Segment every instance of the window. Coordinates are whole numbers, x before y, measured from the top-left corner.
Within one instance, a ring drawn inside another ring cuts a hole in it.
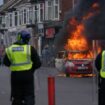
[[[32,19],[33,21],[32,17],[33,19],[33,12],[31,6],[29,9],[29,23],[32,24]]]
[[[45,8],[46,6],[45,10],[46,12],[45,11],[46,15],[45,13],[45,19],[48,20],[59,20],[59,4],[60,4],[59,0],[52,0],[50,1],[46,1],[45,6],[46,4]]]
[[[19,11],[19,25],[23,24],[22,23],[22,11]]]
[[[3,27],[5,27],[6,23],[6,20],[4,19],[6,19],[4,15],[2,16],[0,16],[0,25]]]
[[[27,19],[26,23],[29,24],[29,8],[27,8],[26,15],[26,21]]]
[[[12,13],[9,13],[7,16],[7,22],[8,20],[7,24],[9,21],[8,27],[12,27],[13,25],[12,21],[13,23]]]
[[[59,0],[54,0],[54,17],[55,19],[59,19]]]
[[[17,11],[15,12],[14,13],[14,26],[17,26],[18,24],[18,15]]]
[[[26,24],[26,17],[27,17],[26,13],[26,9],[23,9],[23,16],[24,24]]]
[[[39,10],[40,16],[39,14],[40,18],[40,21],[43,21],[44,19],[44,4],[41,3],[40,6],[40,12]]]
[[[42,22],[44,19],[44,3],[38,3],[40,4],[36,4],[34,8],[34,22]]]
[[[45,8],[46,7],[45,11],[46,15],[45,13],[45,19],[47,20],[51,20],[53,17],[53,6],[52,1],[46,1],[46,2],[45,6],[46,4]]]
[[[53,19],[53,6],[52,1],[48,1],[48,20]]]
[[[24,23],[24,10],[22,8],[21,13],[21,20],[23,26]]]
[[[13,23],[12,25],[12,12],[9,16],[10,23],[10,27],[12,27]]]
[[[5,20],[6,27],[9,27],[9,22],[10,24],[9,19],[9,15],[7,14],[6,13]]]
[[[20,10],[19,13],[19,24],[22,25],[26,24],[27,22],[27,10],[28,9],[24,8]]]
[[[37,22],[39,18],[38,19],[39,15],[38,17],[39,13],[38,15],[38,8],[39,10],[38,6],[39,7],[37,3],[34,8],[34,22],[36,23]]]

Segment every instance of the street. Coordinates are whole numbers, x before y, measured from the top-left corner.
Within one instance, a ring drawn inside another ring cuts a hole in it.
[[[48,84],[47,80],[49,76],[54,76],[55,78],[55,105],[98,105],[97,94],[97,81],[96,77],[76,78],[70,78],[57,76],[58,72],[55,68],[48,68],[42,67],[36,71],[35,74],[35,89],[36,101],[36,105],[48,105]],[[10,71],[5,67],[1,67],[0,70],[0,84],[1,82],[0,89],[0,105],[11,105],[10,102]]]
[[[100,76],[105,74],[103,69],[105,65],[103,61],[105,61],[104,57],[105,55],[103,52],[105,49],[105,5],[105,0],[46,0],[0,0],[0,46],[1,46],[0,50],[1,64],[7,61],[6,65],[12,64],[11,69],[15,70],[18,69],[23,70],[30,69],[31,65],[33,67],[40,66],[40,61],[37,58],[37,53],[40,58],[42,63],[42,67],[36,70],[34,74],[35,94],[35,105],[98,105],[98,80],[97,71],[99,75],[101,69],[102,73]],[[10,70],[4,66],[0,66],[0,105],[11,105],[11,98],[10,94],[11,90],[10,85]],[[69,72],[72,76],[73,72],[81,74],[81,72],[85,74],[81,75],[88,74],[92,74],[91,77],[69,77]],[[54,80],[54,85],[50,84],[51,91],[49,92],[49,85],[48,78],[53,76]],[[49,104],[49,93],[53,96],[54,94],[54,104]],[[59,72],[65,72],[67,76],[61,76]],[[4,56],[8,59],[3,61]],[[49,67],[43,67],[47,65]],[[37,60],[39,61],[36,65]],[[4,55],[6,51],[6,56]]]

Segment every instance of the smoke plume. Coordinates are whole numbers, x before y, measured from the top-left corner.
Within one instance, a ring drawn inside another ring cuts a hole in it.
[[[70,34],[69,33],[73,31],[75,27],[75,26],[71,25],[73,24],[68,24],[71,19],[75,18],[75,20],[79,23],[83,23],[85,27],[85,31],[84,32],[87,38],[93,40],[98,39],[102,39],[104,38],[105,40],[105,0],[78,0],[78,1],[74,8],[67,12],[66,16],[65,14],[64,22],[60,31],[56,36],[55,41],[56,42],[54,42],[57,49],[57,50],[61,50],[64,46],[67,41],[67,39],[71,36],[69,36]],[[89,13],[92,13],[93,15],[89,17],[86,15],[89,15]],[[85,16],[87,16],[85,20],[83,17]]]

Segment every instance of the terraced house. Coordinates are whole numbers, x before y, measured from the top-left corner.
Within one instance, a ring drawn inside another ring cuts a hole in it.
[[[40,54],[41,54],[41,50],[44,44],[46,44],[46,43],[50,45],[54,43],[53,42],[57,32],[59,32],[59,30],[63,21],[65,14],[68,10],[73,8],[74,5],[76,0],[4,0],[4,2],[2,6],[0,8],[0,35],[1,35],[0,39],[0,43],[2,43],[6,45],[7,46],[11,44],[15,41],[16,37],[16,34],[19,30],[26,29],[30,31],[32,36],[31,40],[31,44],[38,49],[39,53]]]

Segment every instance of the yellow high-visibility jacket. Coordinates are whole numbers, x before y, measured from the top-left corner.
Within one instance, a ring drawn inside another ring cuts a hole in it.
[[[105,51],[103,51],[102,54],[102,59],[101,63],[102,61],[101,65],[100,76],[103,78],[105,78]]]
[[[6,48],[6,53],[11,63],[10,68],[11,71],[24,71],[28,70],[32,68],[31,53],[31,46],[29,45],[18,45],[14,44],[14,45],[9,46],[11,47]]]

